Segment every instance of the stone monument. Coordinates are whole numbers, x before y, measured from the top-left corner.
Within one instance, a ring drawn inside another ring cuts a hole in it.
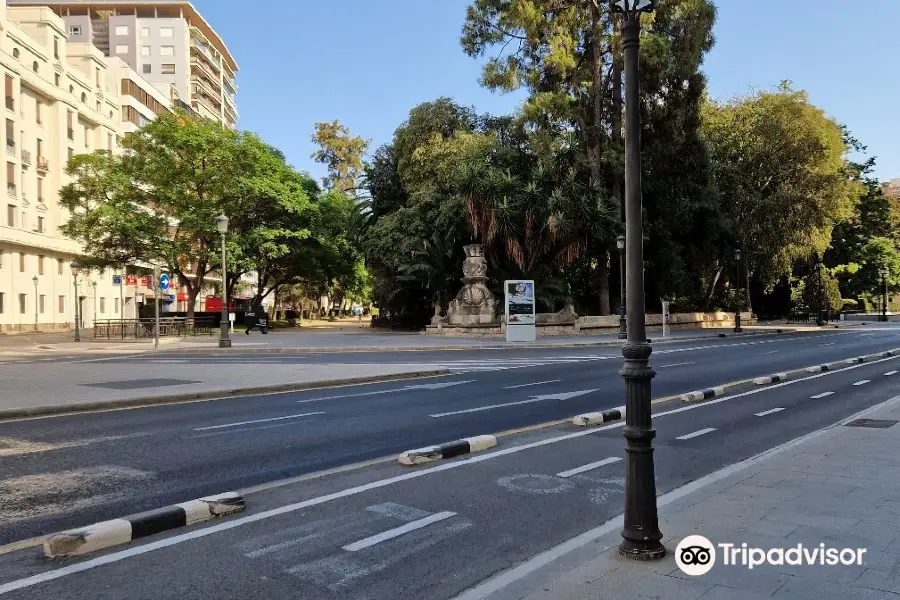
[[[497,302],[494,296],[486,285],[487,262],[484,257],[481,244],[472,244],[464,247],[466,258],[463,264],[463,287],[450,303],[447,316],[450,325],[464,326],[496,324],[495,310]]]

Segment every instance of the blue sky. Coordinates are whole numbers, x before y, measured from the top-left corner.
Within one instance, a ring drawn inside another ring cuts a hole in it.
[[[321,178],[325,171],[309,159],[313,147],[309,140],[315,122],[337,119],[372,141],[371,149],[387,141],[414,105],[446,95],[483,112],[503,113],[514,109],[523,96],[493,94],[478,86],[479,63],[462,53],[458,40],[468,0],[263,0],[251,6],[236,0],[193,0],[196,7],[222,36],[238,62],[240,127],[258,132],[268,142],[282,149],[295,166]],[[866,0],[865,13],[848,0],[717,0],[719,14],[715,29],[716,45],[707,57],[704,68],[712,94],[719,99],[772,87],[787,78],[809,93],[812,101],[845,125],[878,157],[877,176],[883,179],[900,176],[900,121],[896,107],[900,84],[892,58],[882,58],[892,47],[900,17],[900,0]]]

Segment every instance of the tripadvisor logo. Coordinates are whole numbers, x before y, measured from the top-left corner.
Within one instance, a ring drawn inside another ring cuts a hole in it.
[[[822,565],[826,566],[845,565],[863,565],[863,556],[868,550],[864,548],[841,548],[827,547],[823,542],[816,546],[805,546],[801,544],[786,548],[771,548],[767,549],[752,547],[745,543],[738,545],[731,543],[713,544],[709,539],[699,535],[692,535],[683,539],[676,548],[675,556],[677,567],[687,575],[698,576],[706,574],[716,565],[718,555],[723,566],[741,566],[751,570],[762,565],[782,565],[803,566]]]

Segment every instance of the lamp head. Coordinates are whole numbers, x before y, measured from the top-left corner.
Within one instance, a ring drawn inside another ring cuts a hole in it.
[[[70,263],[70,267],[74,275],[78,275],[82,265],[77,261],[73,261]]]
[[[735,249],[734,252],[734,257],[735,261],[740,261],[742,256],[742,253],[740,249]]]
[[[32,279],[33,282],[36,286],[38,283],[38,277],[36,276],[35,275]]]
[[[227,216],[221,213],[217,218],[216,223],[217,221],[217,227],[219,232],[224,235],[227,232],[229,220]]]
[[[624,249],[626,244],[626,237],[621,235],[616,238],[616,246],[619,250],[623,250]]]

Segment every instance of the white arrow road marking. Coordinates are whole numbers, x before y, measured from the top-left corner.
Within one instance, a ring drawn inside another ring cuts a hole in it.
[[[686,440],[698,437],[714,431],[717,429],[715,428],[705,428],[686,435],[680,436],[674,439],[681,440]]]
[[[612,457],[569,470],[558,473],[556,477],[566,478],[578,474],[596,469],[603,466],[621,461],[621,457]]]
[[[444,511],[427,517],[381,533],[358,541],[342,547],[343,549],[351,552],[355,552],[375,545],[387,540],[395,538],[407,533],[427,526],[433,523],[447,519],[456,515],[454,512]]]
[[[194,431],[203,431],[242,426],[245,425],[292,419],[310,416],[325,414],[324,412],[311,412],[309,413],[304,413],[279,417],[242,422],[213,426],[199,428],[195,428]]]
[[[394,393],[417,389],[440,389],[473,382],[474,380],[450,382],[432,384],[427,384],[408,386],[387,390],[382,390],[362,393],[330,396],[297,401],[297,403],[306,403],[326,400],[367,396],[374,395],[378,395]]]
[[[527,400],[479,407],[475,408],[429,415],[430,417],[434,418],[485,411],[493,409],[526,404],[550,400],[566,400],[593,392],[599,389],[591,389],[572,392],[535,396]]]
[[[831,391],[827,391],[810,397],[812,399],[820,399],[834,394],[835,393]]]
[[[761,412],[757,413],[756,412],[754,416],[761,417],[771,414],[777,413],[782,411],[786,409],[782,407],[778,407],[780,408],[776,408]]]

